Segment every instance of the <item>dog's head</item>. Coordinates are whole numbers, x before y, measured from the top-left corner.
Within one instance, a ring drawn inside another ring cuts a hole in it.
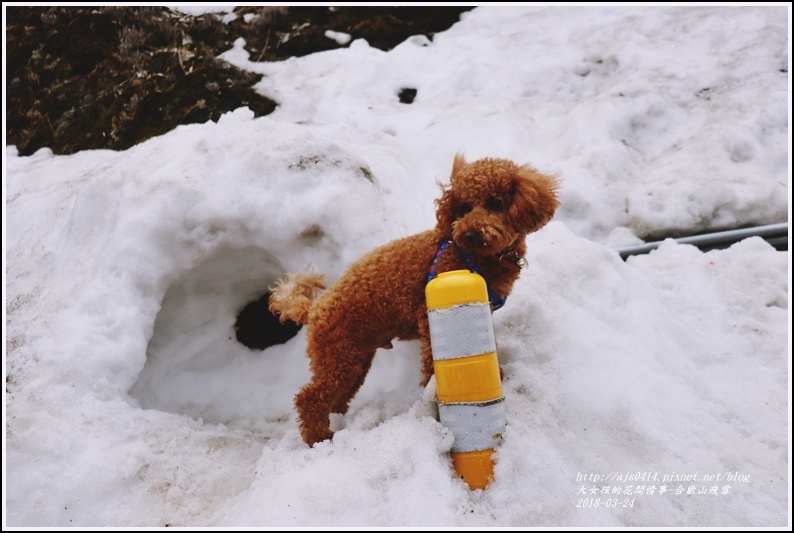
[[[444,188],[443,196],[436,201],[438,229],[448,236],[467,253],[483,256],[492,255],[511,249],[528,234],[538,230],[551,220],[559,203],[557,197],[558,182],[555,178],[541,173],[528,165],[520,166],[508,160],[487,158],[467,163],[460,154],[455,157],[449,186]]]

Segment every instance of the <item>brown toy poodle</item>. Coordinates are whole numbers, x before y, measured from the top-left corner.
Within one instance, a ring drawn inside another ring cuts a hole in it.
[[[421,339],[423,385],[434,373],[424,287],[438,272],[467,269],[480,273],[486,281],[492,305],[495,309],[503,304],[524,265],[525,237],[549,222],[558,206],[556,179],[537,171],[528,165],[520,166],[508,160],[487,158],[468,163],[458,154],[454,160],[449,186],[444,188],[442,197],[437,200],[437,224],[434,229],[389,243],[372,251],[350,267],[336,283],[317,300],[312,301],[325,287],[323,276],[311,273],[292,273],[278,283],[270,299],[270,310],[285,320],[307,325],[308,354],[313,378],[297,394],[295,402],[300,418],[300,429],[304,441],[310,445],[334,436],[329,426],[329,413],[346,413],[350,402],[363,383],[378,348],[391,348],[393,339]]]

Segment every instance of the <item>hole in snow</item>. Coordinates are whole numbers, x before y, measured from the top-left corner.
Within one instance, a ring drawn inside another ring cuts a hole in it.
[[[218,255],[187,272],[169,287],[163,299],[147,349],[147,361],[129,395],[143,407],[186,415],[212,423],[252,426],[270,433],[284,431],[284,421],[294,419],[292,404],[294,395],[309,378],[303,335],[294,337],[299,328],[295,325],[284,327],[267,310],[267,290],[284,272],[276,256],[260,248],[249,247]]]
[[[301,327],[290,320],[282,324],[279,320],[268,308],[270,294],[269,290],[262,296],[246,304],[237,316],[235,324],[236,338],[242,344],[252,349],[261,350],[279,344],[283,344],[296,335]]]
[[[400,102],[405,104],[409,104],[413,103],[417,95],[417,89],[413,88],[404,88],[399,91],[398,96]]]

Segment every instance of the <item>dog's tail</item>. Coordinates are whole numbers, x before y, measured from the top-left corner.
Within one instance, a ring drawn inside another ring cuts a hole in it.
[[[272,313],[278,316],[281,323],[290,320],[300,325],[307,323],[309,310],[315,297],[326,287],[323,275],[307,272],[309,273],[290,273],[284,278],[278,281],[275,287],[270,288],[269,309]]]

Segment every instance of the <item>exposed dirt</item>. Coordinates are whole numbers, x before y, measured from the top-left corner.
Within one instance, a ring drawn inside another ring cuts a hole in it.
[[[222,52],[231,48],[236,38],[243,37],[252,60],[269,62],[344,46],[325,36],[326,29],[346,33],[354,39],[364,38],[373,46],[387,51],[412,35],[423,34],[430,38],[457,22],[461,13],[473,7],[242,7],[235,9],[236,19],[225,24],[218,15],[191,16],[162,7],[6,7],[7,143],[15,145],[23,156],[47,146],[57,154],[67,154],[86,149],[123,149],[187,123],[199,123],[217,119],[224,113],[246,105],[258,116],[268,115],[278,104],[252,91],[259,77],[215,58]],[[410,103],[415,95],[403,94],[400,101]]]

